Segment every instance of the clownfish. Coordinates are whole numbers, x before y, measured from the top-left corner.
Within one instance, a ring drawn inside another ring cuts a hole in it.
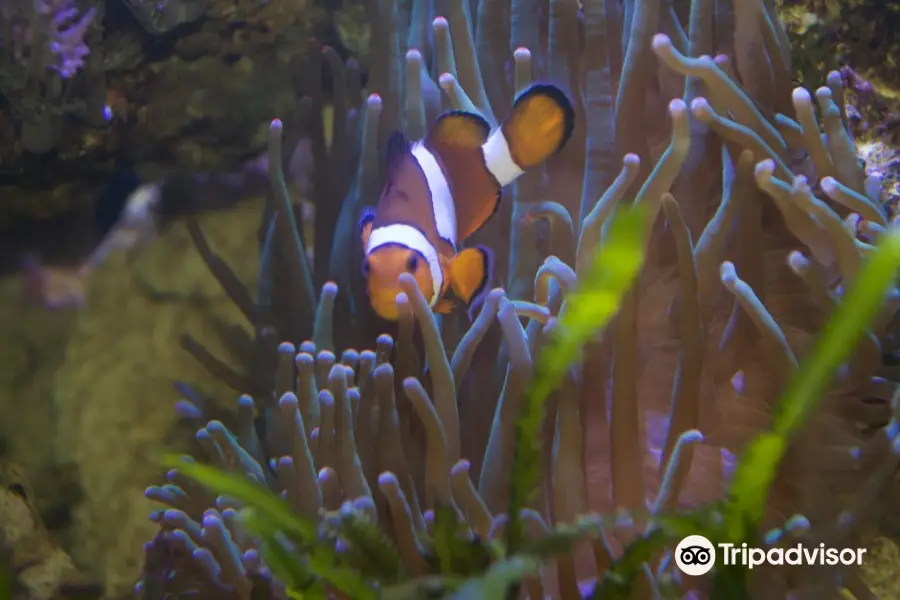
[[[571,102],[557,86],[535,83],[518,96],[509,115],[494,132],[481,116],[465,111],[450,111],[440,116],[423,140],[411,144],[400,131],[389,135],[386,154],[387,180],[376,206],[364,210],[360,222],[360,233],[365,254],[363,269],[371,306],[378,315],[387,320],[397,320],[396,297],[401,290],[398,280],[402,273],[412,273],[425,299],[436,313],[449,313],[455,303],[446,297],[449,291],[471,309],[474,301],[486,292],[492,276],[493,258],[490,250],[481,246],[461,249],[461,243],[482,227],[498,209],[503,188],[563,148],[571,136],[574,125],[574,112]]]

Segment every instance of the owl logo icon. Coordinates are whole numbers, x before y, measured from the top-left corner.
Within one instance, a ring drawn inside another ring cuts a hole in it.
[[[690,535],[680,541],[675,550],[675,561],[678,568],[685,574],[691,576],[700,576],[709,572],[715,566],[715,548],[711,541],[704,536],[696,535]]]

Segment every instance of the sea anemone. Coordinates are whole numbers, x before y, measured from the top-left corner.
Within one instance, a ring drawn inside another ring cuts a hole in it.
[[[408,14],[394,0],[369,4],[373,24],[370,93],[365,103],[332,50],[322,53],[334,76],[335,136],[329,150],[317,118],[310,119],[316,159],[316,264],[308,264],[290,198],[277,168],[262,233],[262,286],[256,299],[240,288],[194,226],[197,247],[257,331],[256,340],[246,340],[248,373],[231,373],[188,338],[185,347],[243,395],[229,427],[206,418],[199,400],[180,404],[184,416],[202,423],[197,438],[210,461],[275,489],[303,516],[326,519],[344,503],[376,520],[394,541],[409,573],[424,573],[430,568],[415,535],[428,530],[430,511],[448,503],[458,506],[477,536],[492,536],[503,523],[514,424],[549,323],[585,268],[616,205],[634,203],[649,208],[647,263],[612,325],[592,343],[553,400],[544,427],[543,490],[528,516],[536,530],[586,514],[693,507],[721,498],[738,452],[771,422],[775,399],[888,223],[877,177],[867,177],[847,128],[840,74],[832,73],[815,93],[791,88],[790,49],[772,2],[628,0],[624,2],[559,0],[498,2],[449,0],[442,18],[429,2],[414,2]],[[393,127],[416,139],[441,107],[477,111],[495,125],[517,92],[533,80],[550,80],[567,91],[578,107],[574,139],[545,168],[526,174],[476,240],[496,249],[501,280],[469,327],[460,316],[437,319],[413,284],[397,297],[401,320],[394,330],[373,317],[362,292],[355,222],[360,209],[378,198],[380,140]],[[894,292],[851,361],[842,367],[823,405],[790,448],[771,494],[765,526],[789,534],[772,540],[823,540],[835,546],[866,544],[884,508],[879,496],[897,463],[885,440],[895,391],[893,324],[899,296]],[[155,582],[249,599],[252,576],[272,581],[227,498],[215,498],[173,470],[167,483],[147,492],[170,507],[155,514],[164,540],[196,565],[146,572],[140,590]],[[597,576],[642,528],[627,526],[561,560],[528,588],[532,597],[581,598],[579,582]],[[818,567],[788,571],[762,570],[757,577],[760,595],[846,590],[868,598],[866,585],[852,568]],[[665,560],[648,571],[650,586],[634,593],[649,596],[658,582],[679,577]],[[281,122],[270,128],[270,165],[281,165]],[[321,97],[302,103],[315,116]],[[355,125],[361,130],[359,148],[352,144]]]

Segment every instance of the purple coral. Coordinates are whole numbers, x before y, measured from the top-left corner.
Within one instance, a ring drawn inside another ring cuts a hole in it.
[[[6,29],[11,32],[11,39],[5,41],[5,45],[17,61],[27,63],[32,72],[47,69],[57,72],[63,78],[70,78],[84,65],[84,57],[90,52],[84,38],[95,14],[94,7],[82,12],[75,0],[36,0],[32,3],[4,0],[0,5],[0,18],[11,25]]]
[[[72,77],[83,65],[83,59],[90,52],[84,41],[84,36],[93,20],[95,9],[91,8],[79,16],[79,10],[73,0],[36,0],[36,6],[39,13],[46,21],[48,26],[45,34],[49,40],[48,45],[52,58],[46,67],[58,72],[62,78]]]

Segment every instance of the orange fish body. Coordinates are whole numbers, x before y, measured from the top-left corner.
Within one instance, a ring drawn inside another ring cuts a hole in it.
[[[412,273],[423,295],[436,312],[448,313],[455,303],[447,297],[449,291],[470,307],[487,289],[492,277],[493,259],[490,250],[481,246],[461,249],[461,243],[484,225],[497,210],[504,187],[560,150],[572,135],[574,113],[571,103],[560,89],[552,85],[534,84],[519,95],[509,116],[494,132],[479,115],[458,111],[443,114],[423,140],[411,144],[400,132],[394,132],[387,143],[387,181],[375,208],[365,210],[359,225],[365,253],[363,268],[371,305],[377,314],[388,320],[397,320],[396,297],[401,291],[398,281],[400,273]]]

